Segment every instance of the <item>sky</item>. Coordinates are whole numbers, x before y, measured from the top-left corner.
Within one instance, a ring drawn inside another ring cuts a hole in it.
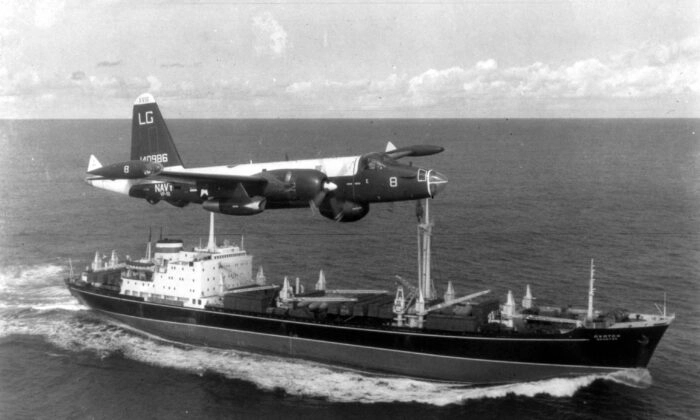
[[[60,0],[3,0],[0,4],[0,118],[130,118],[132,103],[143,92],[153,93],[166,118],[672,118],[700,117],[700,1],[617,0],[335,1],[184,1],[114,0],[94,1]]]

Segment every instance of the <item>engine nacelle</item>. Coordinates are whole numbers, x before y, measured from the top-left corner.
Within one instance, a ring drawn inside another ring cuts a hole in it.
[[[254,196],[246,201],[242,201],[233,199],[222,199],[216,198],[210,199],[201,204],[203,208],[208,211],[230,215],[237,215],[241,216],[258,214],[265,210],[266,198],[259,196]]]
[[[328,181],[328,177],[322,172],[311,169],[286,169],[282,170],[274,170],[266,171],[261,174],[270,180],[264,190],[264,195],[272,202],[300,202],[307,203],[312,200],[323,190],[324,186]]]
[[[139,160],[131,160],[104,166],[90,171],[87,173],[110,179],[138,179],[153,176],[159,174],[163,169],[162,163],[150,162]]]
[[[343,200],[339,200],[334,197],[325,200],[319,207],[319,212],[326,217],[341,222],[354,222],[364,217],[369,211],[369,203],[359,203]]]

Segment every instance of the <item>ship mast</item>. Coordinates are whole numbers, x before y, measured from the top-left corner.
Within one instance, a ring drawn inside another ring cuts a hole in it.
[[[152,239],[152,232],[150,226],[149,229],[149,235],[146,252],[146,257],[144,258],[148,261],[150,261],[152,258],[152,243],[151,245]]]
[[[591,259],[590,272],[589,297],[588,298],[587,320],[592,321],[594,316],[593,306],[594,292],[595,291],[594,286],[594,282],[595,280],[594,275],[595,271],[594,266],[594,261],[595,260]]]
[[[418,245],[418,288],[425,300],[430,300],[435,298],[435,291],[431,277],[431,264],[430,257],[431,237],[433,224],[430,220],[429,213],[429,199],[424,199],[422,205],[422,213],[419,209],[418,215],[419,221],[417,229]]]
[[[217,248],[214,233],[214,213],[210,211],[210,223],[209,236],[207,248],[207,251],[211,252],[215,252]]]

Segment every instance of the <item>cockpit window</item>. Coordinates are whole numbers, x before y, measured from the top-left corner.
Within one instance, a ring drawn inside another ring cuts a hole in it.
[[[387,166],[396,163],[395,160],[383,154],[374,153],[363,156],[361,167],[364,169],[376,170],[385,168]]]
[[[376,158],[369,158],[367,162],[367,167],[372,170],[383,169],[386,165]]]

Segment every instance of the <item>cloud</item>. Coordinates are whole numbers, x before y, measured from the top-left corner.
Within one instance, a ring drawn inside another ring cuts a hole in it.
[[[87,77],[86,73],[82,71],[76,71],[72,73],[71,78],[71,79],[76,81],[85,80]]]
[[[97,67],[113,67],[120,66],[122,63],[121,59],[116,61],[102,61],[98,63],[97,62]]]
[[[430,69],[421,74],[410,79],[408,86],[407,96],[410,103],[416,106],[434,105],[449,98],[464,95],[459,87],[464,83],[468,72],[458,66],[442,70]]]
[[[347,79],[320,76],[281,83],[264,84],[231,75],[220,78],[177,78],[177,72],[139,76],[126,76],[116,70],[110,73],[109,61],[93,75],[89,70],[73,69],[63,74],[27,64],[24,68],[0,67],[0,104],[39,103],[51,99],[55,105],[63,103],[71,98],[90,99],[104,104],[112,98],[120,107],[125,98],[130,100],[146,90],[164,97],[184,97],[191,101],[205,101],[227,115],[284,116],[332,116],[364,115],[413,116],[457,116],[490,115],[540,115],[542,109],[561,109],[559,116],[575,116],[579,105],[589,106],[589,115],[597,116],[603,108],[614,111],[623,102],[658,113],[655,103],[680,104],[667,106],[661,113],[674,106],[680,107],[677,115],[697,116],[700,99],[700,36],[667,43],[649,43],[605,57],[586,57],[566,63],[536,62],[524,65],[504,65],[493,58],[485,58],[472,64],[429,69],[411,74],[390,73],[382,77],[362,77]],[[274,57],[285,43],[275,44],[271,35],[282,30],[269,14],[259,16],[258,26],[266,29],[264,49],[260,54]],[[183,110],[183,115],[194,115],[195,110]],[[49,113],[64,107],[46,107]],[[179,67],[180,63],[174,62],[165,66]]]
[[[477,62],[475,66],[477,70],[485,71],[489,71],[496,70],[498,67],[497,62],[493,59],[488,59],[488,60]]]
[[[49,97],[58,98],[67,96],[94,97],[98,98],[107,97],[131,97],[150,87],[159,87],[159,82],[155,77],[141,78],[136,77],[126,78],[111,75],[103,76],[90,75],[79,69],[69,74],[63,75],[52,73],[48,75],[42,75],[36,69],[28,68],[22,71],[10,72],[6,69],[0,67],[0,97],[31,98]]]
[[[700,48],[687,50],[680,54],[670,51],[668,45],[660,45],[655,49],[651,50],[647,48],[603,61],[593,58],[578,61],[568,65],[553,67],[539,63],[524,67],[509,68],[498,77],[509,87],[509,93],[533,98],[649,98],[667,95],[676,95],[689,91],[696,95],[700,93],[700,54]],[[689,46],[694,44],[688,41]]]
[[[573,100],[598,100],[667,98],[682,95],[700,96],[700,36],[664,44],[643,43],[639,48],[605,58],[588,58],[556,66],[539,62],[524,66],[503,67],[493,58],[482,60],[469,67],[455,66],[443,69],[430,69],[411,77],[392,74],[383,80],[317,80],[292,82],[285,91],[289,96],[320,102],[337,103],[339,99],[345,100],[345,107],[371,108],[381,103],[388,107],[407,107],[417,108],[447,106],[456,103],[510,101],[550,102]]]
[[[274,58],[280,57],[284,55],[287,48],[287,34],[283,27],[277,22],[269,12],[254,17],[252,22],[254,38],[254,49],[257,56],[270,56]]]
[[[0,2],[0,32],[4,37],[9,33],[28,25],[41,30],[46,29],[50,29],[62,20],[65,13],[66,4],[64,0],[4,0]]]
[[[40,0],[34,4],[34,23],[37,28],[46,29],[53,27],[62,17],[65,7],[65,1],[61,0]]]
[[[0,68],[0,96],[20,96],[24,93],[35,93],[40,89],[42,82],[38,72],[32,68],[28,68],[22,71],[10,73],[6,68]]]
[[[162,84],[159,79],[155,76],[151,75],[148,75],[146,79],[149,85],[148,91],[152,92],[156,92],[160,90],[162,86]]]

